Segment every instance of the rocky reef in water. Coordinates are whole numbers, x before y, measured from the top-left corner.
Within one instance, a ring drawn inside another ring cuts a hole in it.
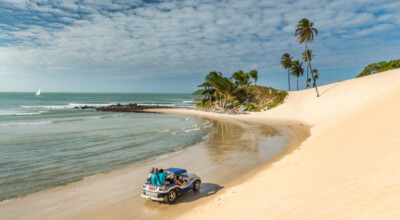
[[[101,106],[102,107],[90,106],[86,105],[81,107],[75,106],[74,108],[76,109],[89,110],[91,109],[97,111],[119,112],[126,112],[145,113],[157,113],[155,112],[147,111],[145,110],[152,109],[159,109],[172,108],[168,106],[152,105],[139,105],[135,103],[126,104],[124,105],[119,103],[115,105]]]

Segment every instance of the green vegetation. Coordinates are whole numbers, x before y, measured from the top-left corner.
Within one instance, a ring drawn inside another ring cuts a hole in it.
[[[278,90],[261,86],[257,86],[256,82],[258,78],[258,74],[257,70],[251,70],[250,72],[246,73],[240,70],[234,73],[233,73],[231,77],[225,77],[219,72],[214,71],[209,73],[206,77],[206,82],[199,86],[205,87],[205,90],[201,90],[201,93],[207,93],[212,94],[206,98],[202,98],[200,102],[195,106],[199,108],[219,110],[224,112],[228,111],[233,113],[240,110],[253,111],[260,111],[263,109],[270,109],[282,103],[287,94],[287,91]],[[254,79],[254,85],[251,85],[250,79]],[[200,89],[193,94],[199,94]]]
[[[362,72],[356,76],[357,78],[360,77],[369,75],[377,73],[395,69],[400,68],[400,59],[396,59],[398,60],[392,60],[388,62],[384,61],[377,63],[373,63],[366,66]]]
[[[200,89],[196,91],[192,93],[190,94],[192,95],[201,95],[207,90],[203,89]]]
[[[283,103],[285,98],[286,97],[288,93],[285,91],[276,90],[275,93],[275,97],[272,102],[271,102],[267,104],[267,108],[270,109],[276,107],[278,105]]]
[[[275,88],[260,86],[247,86],[249,87],[240,88],[236,91],[235,96],[235,105],[236,109],[240,109],[247,108],[247,111],[260,111],[265,108],[270,109],[277,106],[283,102],[288,93],[286,91],[274,89]]]

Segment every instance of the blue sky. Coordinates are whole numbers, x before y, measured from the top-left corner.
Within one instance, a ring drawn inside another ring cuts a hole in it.
[[[103,0],[0,0],[0,91],[34,91],[40,88],[44,91],[73,92],[192,92],[203,81],[206,74],[214,70],[230,75],[237,70],[249,71],[256,68],[259,72],[259,84],[287,90],[287,72],[280,66],[280,57],[287,51],[299,60],[305,45],[298,44],[294,35],[295,26],[301,18],[308,17],[320,32],[309,46],[316,55],[312,66],[320,71],[320,85],[352,78],[368,63],[400,58],[400,1],[348,0],[261,1],[255,0],[222,1],[194,0],[164,1],[120,0],[107,1]],[[305,77],[300,79],[300,87],[304,87]],[[295,85],[294,77],[291,85]]]

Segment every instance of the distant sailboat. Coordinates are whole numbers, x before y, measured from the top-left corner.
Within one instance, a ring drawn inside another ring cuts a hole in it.
[[[36,96],[40,96],[41,90],[40,88],[36,93]]]

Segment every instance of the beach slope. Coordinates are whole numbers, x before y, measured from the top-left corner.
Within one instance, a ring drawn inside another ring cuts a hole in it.
[[[321,95],[318,99],[313,89],[290,93],[284,104],[266,112],[231,117],[252,121],[297,121],[311,126],[311,135],[297,150],[266,168],[244,183],[225,190],[209,202],[196,208],[181,216],[184,219],[400,219],[400,77],[400,69],[327,85],[319,87]]]

